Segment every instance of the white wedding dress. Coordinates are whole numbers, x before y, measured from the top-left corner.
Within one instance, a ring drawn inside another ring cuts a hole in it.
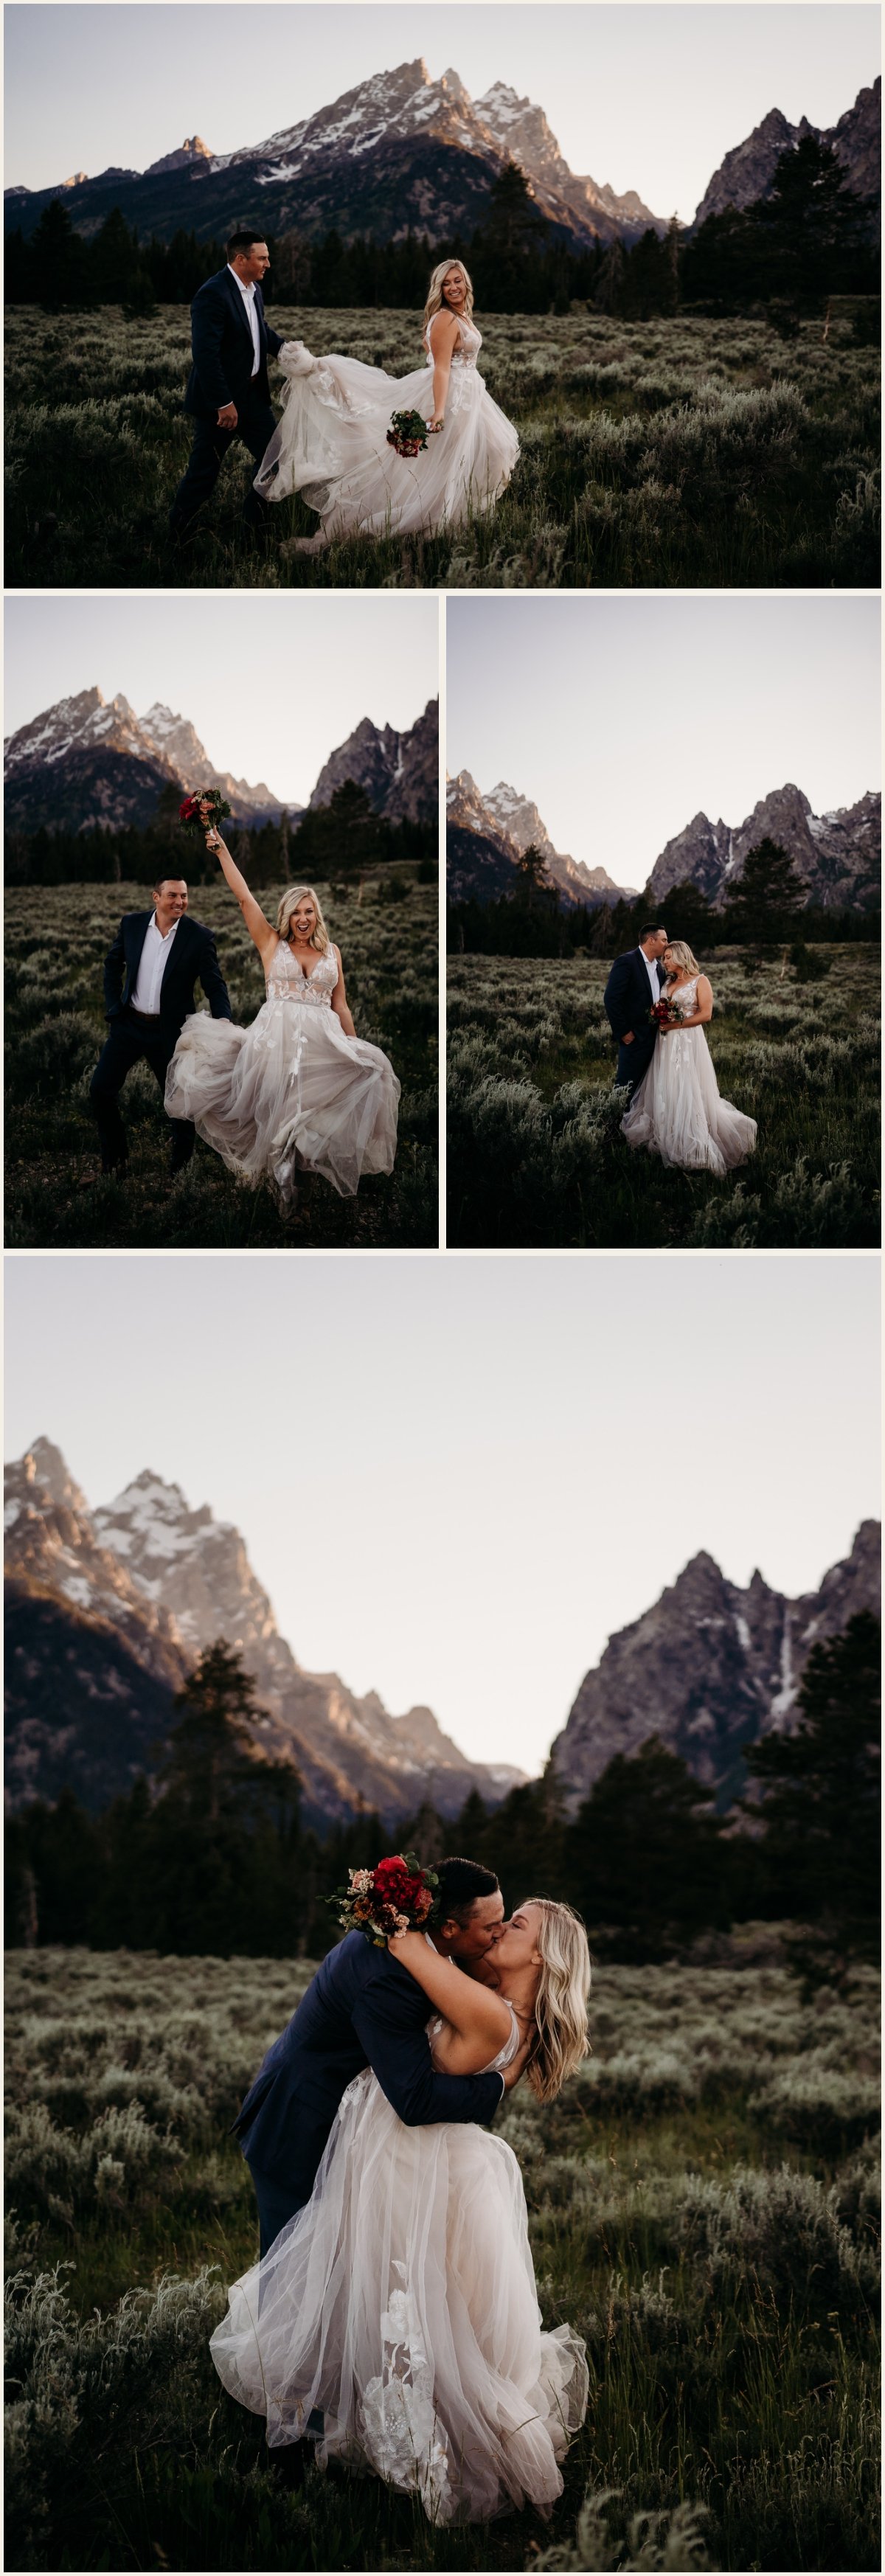
[[[211,2339],[212,2358],[227,2391],[266,2420],[269,2445],[289,2444],[310,2430],[322,2465],[333,2459],[419,2497],[433,2523],[479,2521],[527,2503],[546,2516],[563,2490],[560,2462],[586,2411],[588,2382],[584,2342],[567,2324],[542,2332],[519,2165],[508,2144],[474,2124],[408,2126],[400,2122],[368,2067],[346,2089],[307,2205],[282,2231],[266,2258],[232,2287],[228,2314]],[[510,2037],[491,2065],[508,2065],[521,2044],[512,2012]],[[312,2409],[322,2410],[322,2432],[308,2426]]]
[[[280,938],[266,977],[266,1001],[248,1028],[199,1012],[187,1018],[166,1075],[165,1106],[170,1118],[190,1120],[238,1178],[253,1187],[268,1181],[285,1208],[295,1199],[299,1170],[320,1173],[341,1196],[354,1196],[363,1175],[391,1172],[395,1158],[400,1084],[381,1049],[346,1035],[330,1002],[340,971],[330,948],[307,976],[288,944]]]
[[[658,1153],[665,1164],[694,1169],[709,1169],[720,1175],[747,1159],[755,1151],[757,1123],[721,1098],[702,1023],[658,1038],[650,1062],[621,1123],[626,1143]],[[697,976],[673,996],[688,1013],[696,1008]]]
[[[255,479],[255,489],[268,501],[279,501],[299,490],[330,538],[352,535],[379,537],[446,529],[493,508],[511,477],[519,454],[518,435],[489,394],[475,364],[482,337],[476,326],[461,318],[458,346],[452,360],[444,427],[415,458],[403,458],[386,442],[392,412],[415,409],[428,421],[432,415],[433,359],[425,332],[426,365],[398,381],[376,368],[340,354],[314,358],[301,342],[285,343],[278,361],[289,382],[283,413]]]

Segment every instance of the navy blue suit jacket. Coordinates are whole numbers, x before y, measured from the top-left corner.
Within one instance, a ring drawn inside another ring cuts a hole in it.
[[[500,2073],[455,2077],[435,2072],[425,2031],[430,2009],[424,1992],[388,1952],[375,1949],[360,1932],[351,1932],[324,1960],[285,2031],[270,2047],[233,2126],[253,2170],[274,2180],[291,2196],[293,2211],[307,2202],[342,2095],[349,2083],[368,2063],[397,2116],[409,2126],[446,2122],[489,2122],[503,2095]]]
[[[185,913],[180,917],[161,983],[159,1011],[161,1034],[175,1043],[187,1016],[195,1010],[194,985],[199,977],[213,1017],[232,1018],[228,991],[218,963],[214,934],[205,926]],[[112,1022],[121,1015],[131,1001],[147,929],[153,917],[153,911],[124,915],[104,966],[104,990],[106,1017]]]
[[[191,308],[193,364],[185,396],[185,411],[214,424],[219,410],[233,401],[240,413],[250,399],[271,402],[267,368],[268,353],[276,355],[284,343],[266,321],[260,287],[256,283],[255,298],[259,332],[260,358],[257,375],[252,375],[254,352],[250,326],[240,289],[227,266],[208,279],[198,291]]]
[[[617,1081],[637,1084],[648,1066],[657,1040],[657,1031],[649,1016],[652,1005],[652,995],[644,957],[638,947],[615,959],[604,992],[604,1009],[619,1046]],[[655,962],[652,967],[660,993],[666,980],[659,965]],[[625,1048],[623,1041],[627,1030],[633,1031],[633,1042]]]

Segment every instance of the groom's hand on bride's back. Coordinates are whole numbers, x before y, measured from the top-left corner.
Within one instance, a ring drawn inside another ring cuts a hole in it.
[[[217,417],[217,425],[226,429],[235,429],[238,422],[238,415],[235,403],[231,402],[219,409]]]
[[[534,2034],[531,2034],[523,2043],[516,2057],[506,2069],[502,2070],[503,2081],[506,2092],[514,2088],[524,2072],[530,2053]]]

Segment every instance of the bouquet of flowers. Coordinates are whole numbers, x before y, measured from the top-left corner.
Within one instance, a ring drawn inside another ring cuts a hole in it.
[[[401,457],[414,457],[428,444],[428,426],[422,415],[414,410],[393,413],[387,435],[387,443],[392,445]]]
[[[422,1867],[414,1853],[384,1857],[374,1869],[350,1869],[347,1884],[323,1901],[336,1912],[336,1918],[344,1931],[359,1930],[376,1947],[383,1948],[392,1936],[413,1929],[426,1930],[438,1910],[438,1873]]]
[[[231,807],[218,788],[203,788],[186,797],[179,808],[179,818],[184,827],[191,827],[204,834],[210,828],[217,829],[222,819],[230,817]]]
[[[685,1016],[680,1006],[662,996],[657,1003],[651,1006],[649,1013],[649,1020],[655,1026],[661,1028],[681,1025]]]

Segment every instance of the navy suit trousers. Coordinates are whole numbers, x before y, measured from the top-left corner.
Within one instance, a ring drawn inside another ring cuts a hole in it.
[[[629,1086],[634,1090],[638,1087],[651,1061],[657,1036],[653,1033],[648,1037],[636,1035],[629,1046],[621,1042],[618,1049],[616,1080],[618,1086]]]
[[[90,1086],[90,1101],[98,1126],[103,1170],[113,1170],[126,1162],[128,1152],[126,1134],[118,1104],[119,1094],[130,1071],[137,1062],[146,1060],[162,1093],[165,1089],[166,1073],[177,1041],[174,1029],[162,1033],[158,1022],[156,1032],[146,1028],[127,1010],[113,1020]],[[189,1160],[195,1145],[195,1131],[191,1121],[171,1120],[175,1164]]]
[[[175,497],[170,514],[170,528],[174,534],[183,534],[211,494],[228,450],[240,438],[258,466],[277,427],[272,405],[259,397],[250,396],[238,409],[238,423],[235,430],[224,429],[209,421],[195,420],[192,452],[186,471]],[[265,520],[269,506],[254,490],[251,481],[242,510],[248,524],[259,525]]]

